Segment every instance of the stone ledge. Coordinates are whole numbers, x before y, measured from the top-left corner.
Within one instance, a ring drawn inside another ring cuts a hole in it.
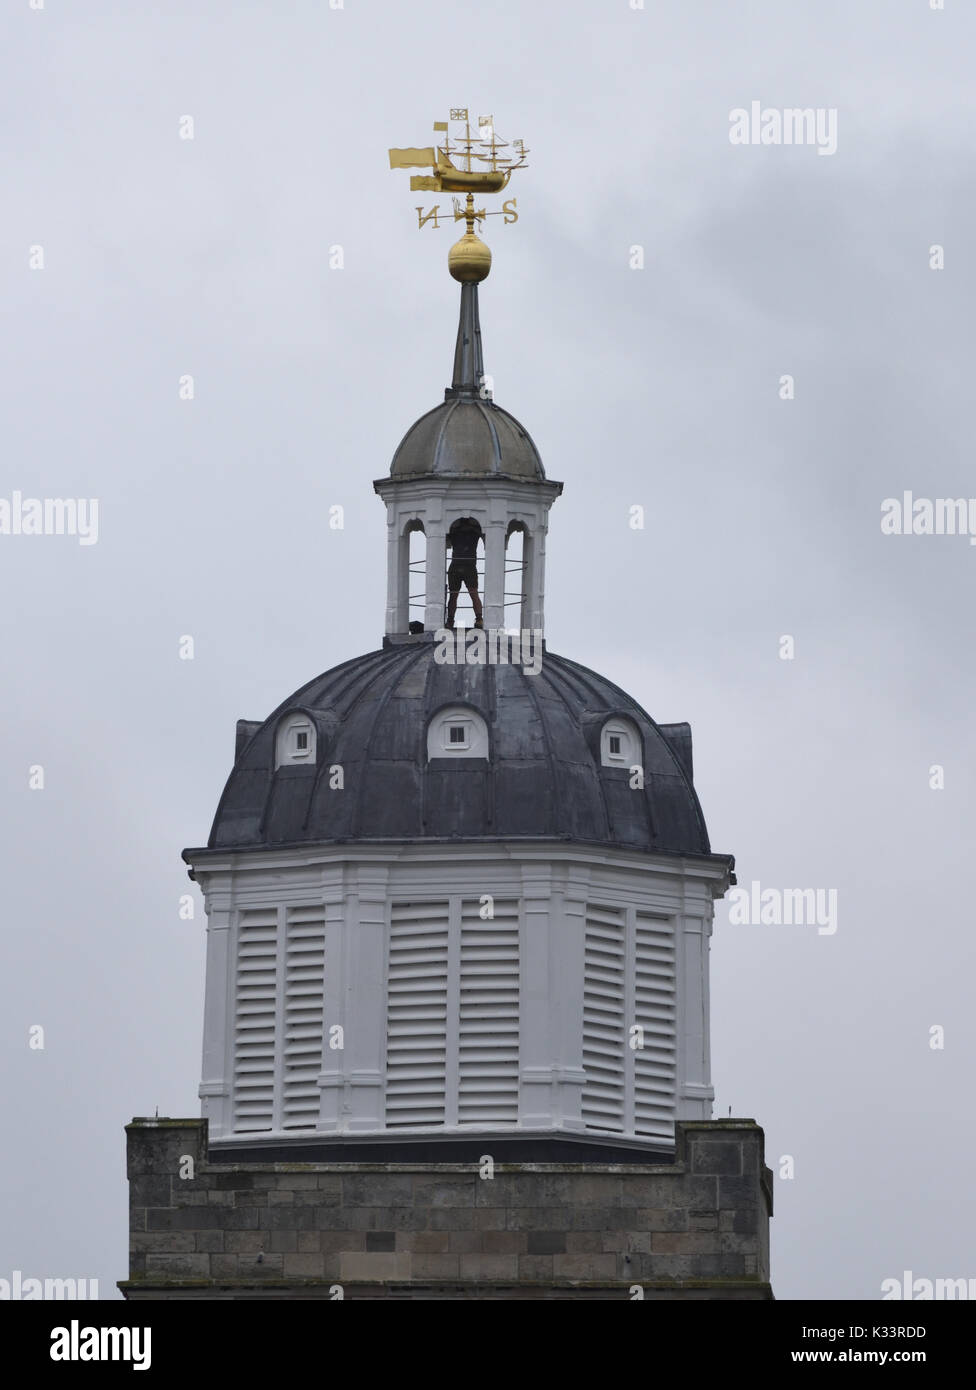
[[[117,1287],[127,1296],[131,1293],[151,1294],[154,1290],[167,1295],[181,1291],[194,1293],[219,1290],[320,1291],[326,1294],[340,1282],[345,1293],[358,1289],[417,1295],[426,1291],[468,1291],[481,1297],[495,1291],[563,1292],[596,1291],[629,1296],[631,1288],[638,1283],[643,1290],[675,1294],[711,1292],[739,1293],[762,1299],[773,1299],[771,1285],[746,1278],[713,1280],[703,1279],[668,1280],[652,1279],[615,1281],[603,1280],[498,1280],[402,1281],[382,1279],[360,1279],[352,1280],[297,1278],[263,1278],[171,1279],[154,1277],[117,1282]]]
[[[285,1174],[402,1173],[470,1173],[477,1166],[470,1163],[405,1160],[374,1163],[370,1161],[236,1162],[232,1160],[233,1142],[223,1141],[220,1146],[221,1160],[215,1164],[208,1158],[207,1122],[203,1119],[174,1119],[167,1117],[135,1117],[125,1128],[127,1134],[140,1135],[147,1131],[198,1130],[202,1155],[199,1162],[201,1171],[215,1174],[232,1172],[244,1175],[262,1173]],[[675,1159],[666,1163],[604,1162],[495,1162],[494,1173],[545,1174],[549,1173],[611,1175],[641,1174],[670,1176],[687,1170],[688,1139],[711,1134],[728,1135],[731,1131],[741,1135],[753,1133],[763,1138],[763,1130],[752,1118],[676,1122]],[[489,1147],[492,1140],[519,1140],[520,1132],[514,1131],[484,1136],[484,1144]]]

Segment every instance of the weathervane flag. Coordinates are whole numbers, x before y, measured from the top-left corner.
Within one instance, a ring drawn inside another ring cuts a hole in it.
[[[390,168],[433,167],[436,163],[436,156],[433,147],[421,148],[389,149]]]

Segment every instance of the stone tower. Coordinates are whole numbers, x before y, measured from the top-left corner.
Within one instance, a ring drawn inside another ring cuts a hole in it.
[[[450,260],[462,290],[453,375],[443,402],[407,430],[387,476],[374,484],[388,511],[388,596],[383,646],[317,676],[262,721],[239,721],[235,760],[206,846],[183,851],[206,902],[208,946],[200,1120],[136,1120],[128,1127],[131,1215],[130,1297],[769,1298],[768,1233],[772,1189],[759,1128],[750,1120],[711,1121],[707,957],[714,902],[734,880],[731,856],[712,853],[693,781],[690,727],[659,724],[607,678],[549,650],[544,637],[545,547],[549,509],[559,494],[525,428],[490,399],[483,364],[477,288],[490,262],[470,244],[471,226]],[[450,528],[462,517],[478,523],[485,630],[443,628]]]

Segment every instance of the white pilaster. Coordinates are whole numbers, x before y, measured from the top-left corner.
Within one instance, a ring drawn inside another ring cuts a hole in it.
[[[347,950],[344,896],[342,890],[342,875],[340,869],[339,882],[327,895],[325,905],[324,953],[325,957],[322,1032],[323,1039],[322,1068],[318,1077],[320,1092],[320,1129],[327,1133],[338,1132],[343,1126],[346,1083],[347,1084],[345,1036],[350,1027],[346,1002],[347,991],[345,986]],[[337,1026],[342,1029],[342,1049],[331,1045],[332,1029]]]
[[[429,632],[444,627],[446,603],[446,534],[447,526],[444,518],[443,495],[426,496],[423,512],[426,532],[425,609],[424,627]]]
[[[351,1131],[375,1131],[383,1126],[382,1104],[385,1066],[384,1047],[386,1026],[385,951],[388,915],[388,869],[382,864],[359,865],[347,907],[346,926],[349,965],[347,1023],[345,1035],[347,1079],[344,1129]]]
[[[523,534],[523,550],[522,599],[519,616],[519,624],[521,628],[531,630],[539,628],[539,624],[534,621],[538,611],[538,604],[535,597],[535,590],[537,581],[536,552],[536,543],[534,533],[527,531]]]
[[[201,1115],[207,1120],[211,1140],[232,1131],[231,1101],[232,1059],[230,1052],[233,1030],[232,1001],[233,973],[231,957],[231,895],[228,883],[218,889],[204,884],[207,944],[202,1076],[198,1094],[201,1100]]]
[[[407,621],[407,599],[409,579],[409,536],[406,535],[395,507],[390,503],[387,507],[388,536],[387,541],[388,566],[387,585],[386,632],[391,633],[406,631]]]
[[[526,612],[525,627],[532,630],[544,631],[545,559],[546,522],[543,515],[539,520],[528,541],[529,552],[525,588],[526,596],[523,607]]]
[[[590,875],[585,867],[575,865],[567,870],[560,886],[554,873],[550,961],[551,1005],[555,1065],[553,1077],[553,1107],[556,1127],[568,1130],[583,1130],[582,1095],[585,1078],[583,1063],[583,996],[585,980],[585,924]]]
[[[714,1094],[710,1078],[709,1016],[708,1011],[709,939],[712,904],[703,900],[688,902],[676,925],[676,957],[678,1013],[676,1119],[704,1120],[711,1117]]]
[[[488,524],[485,536],[485,602],[484,621],[486,629],[493,630],[504,626],[504,602],[506,522],[504,518],[493,519]]]
[[[548,864],[533,864],[522,868],[522,895],[520,935],[520,1123],[525,1129],[548,1128],[553,1124],[553,1089],[552,1084],[553,1042],[550,1023],[550,963],[552,870]]]

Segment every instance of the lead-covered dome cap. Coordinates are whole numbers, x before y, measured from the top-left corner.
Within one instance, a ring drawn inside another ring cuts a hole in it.
[[[457,396],[449,399],[419,419],[407,432],[394,455],[390,476],[405,477],[428,475],[473,476],[502,476],[535,480],[545,480],[544,469],[536,445],[518,420],[492,402]]]
[[[392,458],[391,477],[402,478],[438,475],[460,477],[501,476],[534,481],[546,479],[541,457],[531,437],[518,420],[495,404],[486,390],[476,283],[464,283],[461,290],[461,303],[452,384],[445,392],[445,401],[416,421],[406,433]]]
[[[244,740],[218,809],[209,842],[211,849],[249,848],[314,842],[520,839],[577,841],[645,851],[709,854],[707,830],[692,782],[690,730],[687,725],[658,726],[636,702],[599,674],[547,651],[537,675],[518,665],[451,665],[435,660],[437,644],[431,639],[392,645],[336,667],[297,692],[261,725],[244,726]],[[431,731],[447,710],[449,722],[469,720],[474,733],[459,754],[446,742],[428,745]],[[617,765],[605,765],[609,729],[631,739]],[[297,738],[304,728],[305,741],[282,762],[283,735]],[[641,779],[634,778],[632,763],[640,763]]]

